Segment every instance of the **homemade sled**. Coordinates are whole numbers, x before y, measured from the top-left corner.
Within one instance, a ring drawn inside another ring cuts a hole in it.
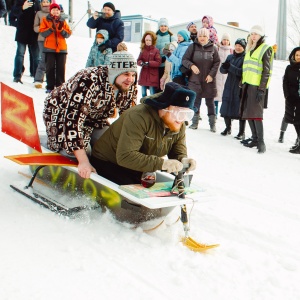
[[[189,229],[186,205],[195,202],[197,198],[201,197],[200,189],[191,185],[191,176],[184,175],[187,166],[176,176],[163,172],[156,172],[156,184],[149,189],[136,185],[120,186],[92,172],[90,179],[84,179],[79,176],[76,162],[57,153],[54,153],[43,147],[37,130],[32,99],[6,86],[1,83],[1,97],[2,131],[29,146],[29,153],[5,157],[19,164],[29,165],[30,171],[28,184],[24,186],[10,185],[14,190],[46,208],[65,216],[73,216],[80,212],[100,208],[110,210],[117,220],[134,224],[139,224],[153,219],[165,217],[179,205],[181,209],[181,220],[183,224],[185,235],[181,240],[183,244],[193,251],[203,251],[219,246],[198,243],[189,237]],[[22,134],[26,128],[26,133],[23,138]],[[186,193],[190,193],[191,197],[186,197]]]

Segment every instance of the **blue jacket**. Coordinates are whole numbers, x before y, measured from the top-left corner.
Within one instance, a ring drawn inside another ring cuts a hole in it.
[[[180,66],[182,62],[182,58],[191,42],[184,41],[180,43],[179,43],[177,47],[170,57],[166,57],[168,58],[166,59],[172,63],[171,77],[173,80],[173,78],[178,76],[182,76],[182,74],[179,69]]]
[[[90,28],[95,29],[98,31],[102,29],[104,29],[108,31],[109,35],[109,40],[105,42],[106,48],[112,48],[113,52],[117,51],[117,45],[124,40],[124,24],[122,20],[121,19],[121,14],[119,10],[116,10],[114,15],[111,17],[107,19],[102,17],[97,18],[96,21],[92,16],[87,22],[87,26]]]
[[[156,48],[158,48],[160,50],[160,54],[162,58],[162,62],[160,66],[160,67],[164,67],[164,61],[166,60],[166,56],[163,53],[163,49],[167,43],[168,44],[172,42],[172,41],[176,41],[176,39],[174,35],[170,35],[168,32],[164,34],[160,32],[160,30],[159,29],[156,33],[157,37]]]
[[[112,49],[110,48],[105,49],[102,53],[99,49],[98,50],[99,44],[98,46],[96,38],[95,36],[95,40],[90,50],[90,52],[86,63],[86,67],[95,67],[101,65],[109,65],[112,55]],[[104,38],[104,42],[102,43],[105,43],[109,38],[108,32],[105,30],[101,30],[97,31],[96,35],[96,37],[98,33],[102,34]]]

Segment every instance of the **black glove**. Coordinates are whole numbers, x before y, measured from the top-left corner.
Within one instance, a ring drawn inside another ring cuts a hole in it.
[[[102,52],[107,48],[105,44],[102,44],[98,46],[98,50],[101,52]]]
[[[58,24],[58,29],[57,27],[58,30],[62,30],[62,29],[64,22],[63,21],[59,21]]]
[[[264,91],[260,90],[258,90],[256,96],[256,101],[259,102],[263,101],[264,99],[265,94]]]
[[[226,70],[228,70],[230,66],[230,62],[227,61],[227,62],[222,63],[222,68]]]
[[[168,57],[172,56],[171,55],[171,52],[168,50],[164,48],[163,50],[163,54]]]

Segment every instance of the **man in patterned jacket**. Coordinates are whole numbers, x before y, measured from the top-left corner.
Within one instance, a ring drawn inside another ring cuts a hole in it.
[[[47,146],[50,150],[62,153],[75,156],[78,161],[78,171],[80,176],[84,178],[90,178],[90,173],[96,171],[90,163],[86,152],[98,138],[109,125],[108,118],[114,117],[117,110],[120,114],[132,106],[136,104],[137,92],[137,69],[136,60],[133,55],[126,51],[117,51],[112,56],[109,66],[101,66],[83,69],[78,72],[66,82],[51,92],[45,100],[44,106],[43,117],[46,128],[47,138]]]

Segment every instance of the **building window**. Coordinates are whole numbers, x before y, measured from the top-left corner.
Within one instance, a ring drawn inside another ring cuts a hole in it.
[[[135,33],[140,33],[141,31],[141,24],[139,23],[135,23]]]

